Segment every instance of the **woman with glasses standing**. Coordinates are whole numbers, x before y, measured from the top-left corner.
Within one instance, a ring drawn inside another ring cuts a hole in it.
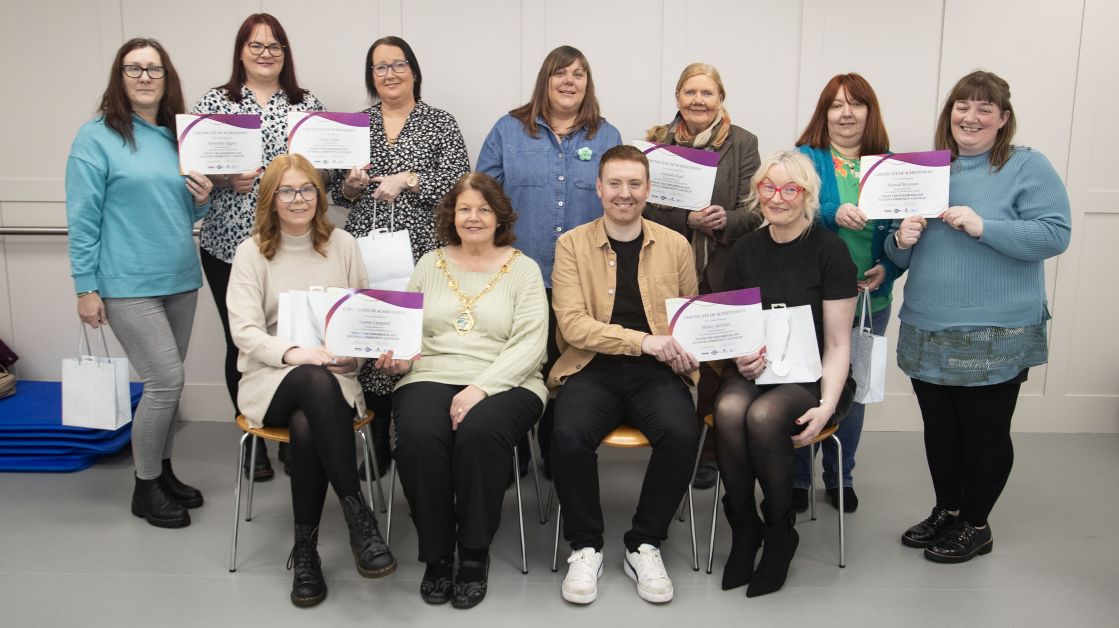
[[[131,512],[156,527],[179,528],[190,524],[188,509],[203,505],[202,493],[176,479],[171,467],[174,424],[184,381],[183,367],[202,278],[192,239],[192,225],[208,211],[212,184],[205,176],[192,172],[185,179],[180,175],[174,121],[184,108],[179,78],[167,53],[156,40],[138,38],[127,41],[116,54],[97,118],[83,125],[74,140],[67,164],[65,184],[71,266],[80,319],[95,328],[109,323],[144,383],[144,393],[133,421],[132,436],[135,471],[135,485]]]
[[[421,100],[422,73],[417,58],[408,43],[399,37],[387,36],[374,41],[366,55],[364,80],[373,105],[365,111],[370,114],[370,163],[336,173],[333,188],[333,202],[350,211],[344,229],[358,238],[378,229],[408,229],[414,262],[436,248],[435,207],[460,178],[471,170],[463,136],[453,116]],[[393,388],[399,377],[374,370],[370,360],[359,374],[368,405],[377,418],[391,417]],[[374,420],[374,440],[378,460],[383,466],[389,462],[388,436],[389,420]]]
[[[249,237],[253,229],[259,175],[276,156],[286,153],[288,111],[323,111],[323,106],[313,94],[300,87],[296,79],[294,60],[286,33],[277,19],[268,13],[251,14],[241,25],[235,39],[231,74],[227,83],[209,90],[191,109],[194,114],[255,114],[261,117],[263,151],[261,168],[253,171],[223,175],[211,175],[210,179],[215,186],[211,211],[203,222],[201,230],[201,262],[224,328],[226,343],[225,378],[230,398],[240,414],[237,402],[240,374],[237,369],[237,348],[231,335],[226,304],[226,295],[233,257],[238,245]],[[253,471],[256,480],[267,480],[274,476],[262,438],[258,440],[256,467]]]
[[[799,541],[792,504],[794,447],[806,445],[827,426],[840,420],[850,407],[855,385],[849,376],[851,323],[856,300],[856,268],[844,243],[836,234],[814,225],[819,203],[820,179],[808,157],[796,151],[782,151],[766,157],[751,180],[750,210],[761,213],[767,224],[738,240],[733,249],[725,289],[760,287],[764,309],[780,303],[790,307],[810,305],[822,364],[822,378],[814,382],[758,385],[756,381],[772,362],[771,372],[782,373],[783,357],[777,347],[787,347],[789,339],[768,338],[764,350],[734,360],[736,368],[726,369],[715,402],[716,450],[725,490],[724,509],[733,533],[731,550],[722,577],[723,590],[749,585],[746,595],[751,598],[781,589]],[[761,517],[754,499],[755,483],[760,484],[765,500]],[[764,549],[755,569],[755,557],[764,542]]]

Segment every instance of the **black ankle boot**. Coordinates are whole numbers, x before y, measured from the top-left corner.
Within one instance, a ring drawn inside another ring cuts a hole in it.
[[[765,534],[762,555],[756,569],[751,577],[746,596],[755,597],[777,591],[782,587],[786,579],[790,563],[799,543],[799,536],[794,528],[795,514],[791,511],[781,518],[776,525],[767,527]]]
[[[180,481],[173,473],[170,459],[164,459],[162,463],[162,472],[159,481],[165,493],[175,501],[186,508],[196,508],[203,505],[203,497],[201,492],[197,489]]]
[[[190,525],[190,517],[185,507],[174,500],[163,490],[160,478],[145,480],[136,477],[131,507],[133,514],[144,519],[153,526],[164,528],[180,528]]]
[[[327,594],[327,588],[322,574],[320,560],[317,550],[317,526],[295,524],[294,529],[295,542],[287,563],[287,570],[294,570],[293,585],[290,597],[292,603],[298,607],[307,607],[316,605],[323,601]]]
[[[347,496],[341,500],[344,514],[349,529],[351,549],[354,555],[357,569],[362,576],[369,578],[383,577],[394,571],[397,564],[380,532],[374,515],[360,493],[355,496]]]
[[[724,508],[733,533],[730,554],[724,567],[721,586],[724,591],[747,585],[754,570],[755,559],[766,533],[766,528],[752,503],[741,512],[734,513],[727,506],[727,501],[724,496]]]

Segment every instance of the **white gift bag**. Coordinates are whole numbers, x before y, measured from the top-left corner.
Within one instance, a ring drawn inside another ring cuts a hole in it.
[[[860,325],[851,331],[851,374],[857,386],[853,401],[864,404],[884,401],[887,353],[887,338],[883,335],[875,335],[871,326],[870,303],[869,291],[863,290],[860,294]]]
[[[395,203],[390,203],[390,226],[388,230],[375,228],[367,235],[356,239],[367,270],[370,288],[375,289],[405,291],[414,269],[414,262],[409,233],[405,228],[397,232],[394,227]],[[373,202],[373,224],[376,225],[376,214],[377,202]]]
[[[822,367],[811,307],[807,305],[786,308],[785,304],[773,304],[770,310],[763,310],[766,332],[766,370],[755,380],[758,385],[789,383],[806,383],[818,381],[822,375]]]
[[[98,327],[105,356],[93,355],[84,324],[80,323],[81,327],[78,348],[78,357],[62,359],[62,425],[108,430],[117,430],[132,419],[129,389],[129,362],[125,357],[116,358],[110,357],[103,329]]]
[[[324,326],[329,303],[328,298],[322,287],[312,286],[308,291],[291,291],[283,292],[278,295],[277,328],[276,336],[290,341],[297,346],[305,348],[322,346],[324,342]]]

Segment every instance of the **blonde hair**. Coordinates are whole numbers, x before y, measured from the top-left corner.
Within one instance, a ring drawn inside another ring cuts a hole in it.
[[[748,211],[760,216],[761,212],[760,198],[758,194],[758,186],[766,178],[773,167],[780,165],[785,169],[792,182],[804,188],[803,195],[804,199],[805,217],[809,220],[810,224],[814,222],[820,205],[819,198],[821,182],[813,164],[809,158],[797,150],[784,150],[769,154],[761,162],[750,182],[750,190],[747,202]]]
[[[282,241],[282,235],[279,218],[273,210],[275,195],[284,174],[291,168],[305,175],[316,188],[318,192],[315,204],[315,212],[311,224],[312,243],[315,250],[326,257],[326,246],[335,227],[326,215],[327,207],[326,191],[318,171],[304,156],[297,154],[285,154],[277,157],[270,163],[262,177],[259,185],[253,233],[262,254],[267,259],[271,260],[277,252]]]
[[[721,102],[726,100],[726,92],[724,84],[718,71],[713,65],[701,62],[696,62],[685,67],[678,80],[675,88],[674,95],[678,96],[684,84],[690,79],[696,76],[705,76],[709,78],[717,85]],[[673,130],[672,124],[654,126],[647,131],[646,139],[660,143],[666,143]],[[730,124],[723,124],[714,137],[713,146],[720,147],[726,140],[730,131]],[[720,110],[724,118],[728,118],[725,106],[721,105]]]

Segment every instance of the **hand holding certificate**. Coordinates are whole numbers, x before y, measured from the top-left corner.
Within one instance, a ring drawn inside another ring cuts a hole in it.
[[[369,128],[369,113],[296,112],[288,112],[288,154],[303,154],[317,169],[344,169],[369,163],[370,159]]]
[[[868,219],[902,219],[915,215],[930,217],[939,216],[948,206],[951,153],[947,150],[885,155],[863,156],[860,163],[861,179],[858,205]]]
[[[761,349],[765,343],[765,327],[762,316],[760,288],[749,288],[733,291],[709,294],[688,298],[675,298],[665,300],[672,336],[689,352],[702,362],[748,355]]]
[[[193,171],[203,174],[228,174],[255,171],[262,166],[263,151],[260,116],[253,114],[177,114],[176,122],[181,175]]]
[[[680,146],[654,143],[635,139],[632,144],[645,153],[649,161],[650,175],[650,189],[648,200],[655,203],[695,211],[710,206],[720,154],[716,152]]]

